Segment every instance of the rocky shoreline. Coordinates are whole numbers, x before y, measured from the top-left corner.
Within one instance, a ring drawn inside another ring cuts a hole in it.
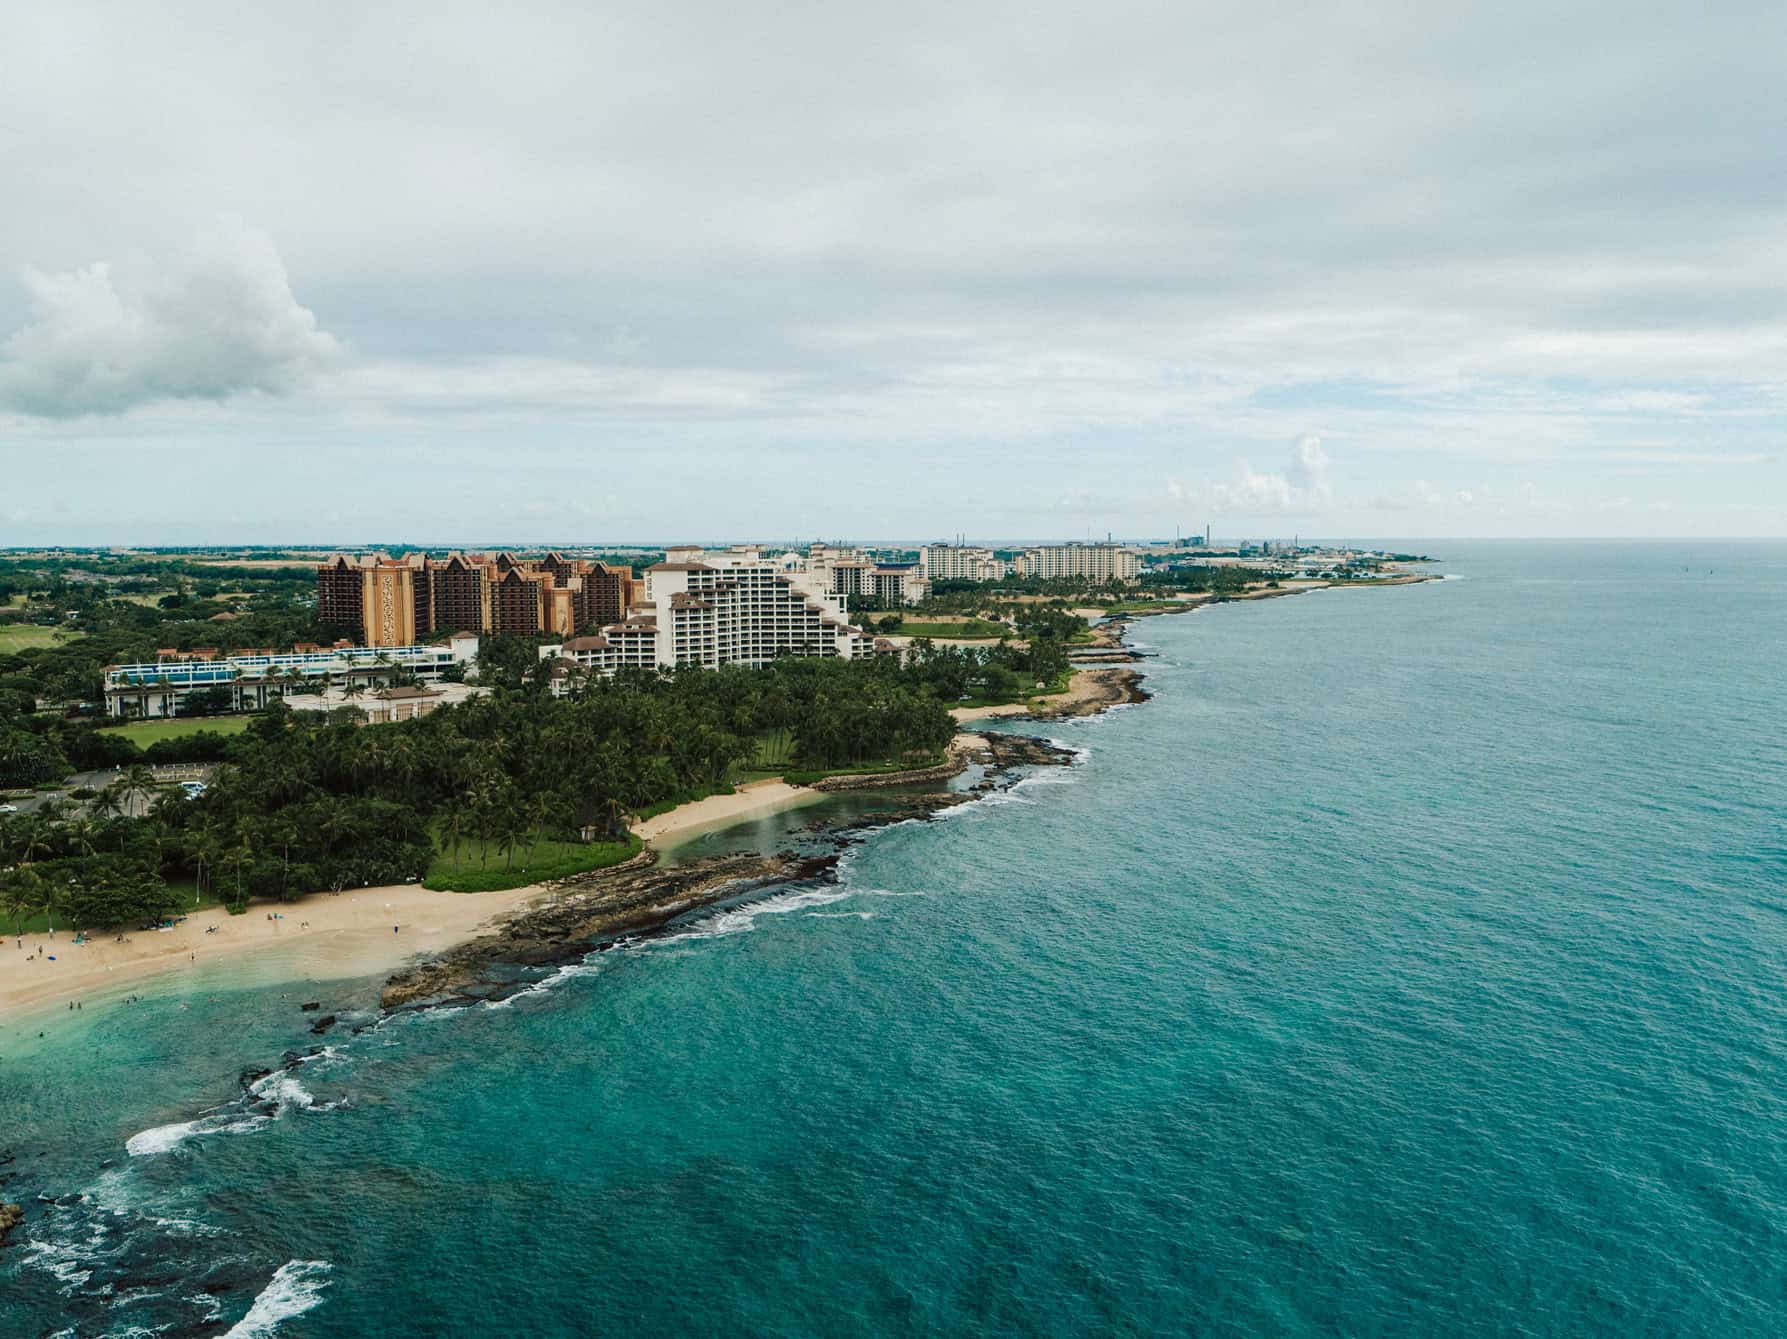
[[[977,763],[986,775],[972,790],[914,793],[882,812],[809,827],[832,841],[831,851],[803,857],[794,853],[718,855],[671,866],[660,866],[652,849],[622,865],[564,882],[552,898],[511,914],[494,930],[393,974],[381,989],[380,1006],[388,1012],[501,999],[531,985],[536,970],[575,961],[628,935],[655,930],[690,912],[732,899],[770,884],[832,880],[842,848],[871,829],[935,815],[1014,782],[1019,767],[1071,765],[1076,755],[1046,740],[1017,734],[992,734],[943,768],[921,770],[941,776],[898,774],[868,778],[880,784],[942,779]]]
[[[562,884],[552,899],[512,914],[496,929],[392,975],[381,992],[381,1004],[387,1011],[419,1004],[497,998],[516,982],[490,975],[496,964],[517,968],[549,966],[580,957],[601,942],[631,931],[655,927],[685,912],[764,883],[811,877],[821,871],[813,863],[788,856],[728,855],[668,868],[657,867],[655,852],[649,850],[625,864]]]
[[[963,771],[966,765],[959,757],[940,764],[928,767],[888,773],[861,773],[825,777],[813,783],[811,789],[827,793],[947,780]]]
[[[1091,716],[1117,706],[1146,702],[1152,695],[1140,686],[1144,676],[1136,670],[1125,668],[1098,667],[1081,671],[1088,685],[1087,689],[1071,695],[1060,702],[1042,706],[1028,714],[1028,718],[1042,721]]]

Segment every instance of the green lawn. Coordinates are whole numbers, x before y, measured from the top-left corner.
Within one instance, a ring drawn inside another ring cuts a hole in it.
[[[971,619],[961,622],[940,622],[906,621],[895,633],[900,636],[956,639],[995,640],[1010,633],[1010,629],[1006,626],[979,619]]]
[[[1073,675],[1079,667],[1071,666],[1057,675],[1042,689],[1027,686],[1015,694],[1007,696],[974,695],[967,699],[945,704],[952,708],[973,708],[1006,705],[1017,703],[1032,705],[1049,696],[1065,692],[1070,684]]]
[[[61,630],[30,624],[29,623],[0,623],[0,654],[12,654],[26,649],[47,647],[68,639],[68,635]]]
[[[181,738],[206,731],[226,735],[238,733],[247,728],[252,717],[244,716],[188,717],[137,721],[118,726],[104,727],[105,732],[120,734],[142,748],[163,740]]]
[[[431,864],[422,885],[436,891],[475,892],[497,891],[570,876],[616,865],[638,853],[643,843],[631,835],[626,842],[589,843],[542,840],[536,845],[524,840],[507,854],[494,843],[462,842],[456,852],[441,851]]]

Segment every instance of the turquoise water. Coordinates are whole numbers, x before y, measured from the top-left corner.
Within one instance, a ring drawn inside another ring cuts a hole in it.
[[[1085,751],[1081,764],[931,823],[887,828],[852,850],[838,887],[797,887],[600,957],[503,1006],[407,1017],[363,1033],[287,1076],[280,1115],[220,1112],[208,1134],[178,1128],[235,1090],[237,1069],[313,1039],[276,988],[161,999],[57,1021],[44,1041],[0,1030],[0,1142],[19,1151],[8,1195],[83,1192],[85,1201],[33,1216],[23,1244],[0,1255],[0,1333],[370,1335],[760,1334],[1780,1334],[1787,1324],[1787,760],[1778,720],[1787,647],[1787,546],[1453,546],[1441,567],[1460,579],[1396,590],[1330,592],[1141,623],[1153,702],[1047,731]],[[327,1008],[371,1000],[371,982],[329,988]]]

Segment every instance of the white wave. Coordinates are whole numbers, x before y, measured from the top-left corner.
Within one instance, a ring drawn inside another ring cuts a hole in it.
[[[65,1244],[45,1241],[32,1241],[27,1243],[26,1262],[49,1273],[66,1286],[61,1291],[68,1293],[88,1282],[92,1275],[92,1266],[95,1262],[74,1247]]]
[[[1010,790],[1016,792],[1043,787],[1077,784],[1082,778],[1074,767],[1058,767],[1044,770],[1022,778],[1013,784]]]
[[[282,1109],[288,1106],[307,1110],[316,1106],[316,1098],[290,1072],[279,1072],[256,1083],[251,1090],[257,1097],[277,1102]]]
[[[549,991],[566,981],[580,977],[595,974],[603,970],[603,965],[593,953],[579,962],[563,965],[548,976],[501,999],[483,1001],[486,1009],[501,1009],[510,1007],[519,999]]]
[[[863,895],[898,898],[917,897],[927,897],[931,895],[929,891],[921,890],[905,890],[907,891],[873,888],[856,890]]]
[[[1067,766],[1071,768],[1078,767],[1084,764],[1091,755],[1093,749],[1088,745],[1075,743],[1067,739],[1054,737],[1049,737],[1048,742],[1056,747],[1064,750],[1072,755],[1072,760]]]
[[[724,910],[696,922],[673,934],[657,939],[639,940],[638,948],[649,948],[720,937],[751,931],[758,916],[788,913],[830,904],[853,895],[848,889],[828,888],[792,891]]]
[[[320,1303],[330,1267],[327,1261],[301,1261],[293,1260],[280,1267],[240,1321],[225,1334],[224,1339],[272,1339],[282,1322],[303,1314]]]
[[[126,1142],[126,1153],[132,1157],[152,1156],[170,1152],[188,1139],[200,1135],[249,1133],[271,1123],[272,1117],[256,1114],[213,1116],[151,1128],[132,1136]]]
[[[808,914],[815,918],[823,918],[834,919],[853,918],[863,920],[874,919],[876,913],[869,911],[850,911],[848,912],[812,912]]]

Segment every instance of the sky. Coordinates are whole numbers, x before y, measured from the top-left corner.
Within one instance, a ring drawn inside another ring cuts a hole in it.
[[[777,3],[126,5],[14,0],[0,19],[0,545],[856,539],[1286,536],[1783,536],[1787,523],[1787,6],[1594,3],[1073,4]]]

